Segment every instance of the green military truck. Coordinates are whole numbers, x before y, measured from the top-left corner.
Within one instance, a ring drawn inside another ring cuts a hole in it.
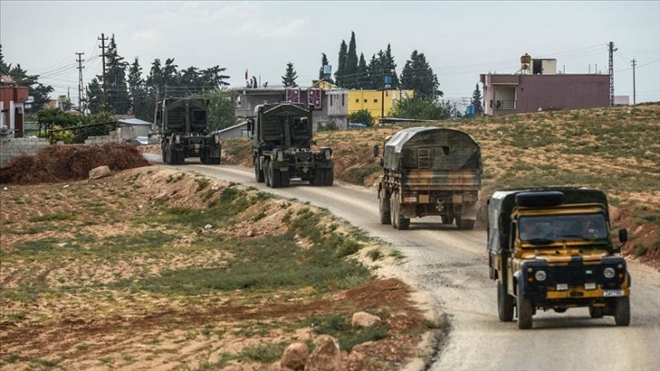
[[[575,307],[588,307],[591,318],[600,318],[605,315],[614,317],[616,325],[627,326],[630,322],[630,305],[629,300],[631,280],[624,258],[618,255],[622,246],[614,243],[611,238],[608,202],[605,194],[599,190],[574,187],[495,191],[488,201],[488,232],[489,278],[497,281],[498,318],[504,322],[513,320],[514,307],[517,313],[517,323],[519,330],[532,328],[533,317],[537,309],[550,310],[560,313]],[[618,233],[619,243],[624,244],[627,239],[627,230],[621,229]]]
[[[174,165],[184,163],[186,158],[198,157],[203,164],[221,164],[221,142],[218,134],[210,130],[208,123],[209,100],[204,98],[166,98],[158,103],[155,120],[161,139],[162,159],[164,163]]]
[[[482,164],[480,147],[469,134],[459,130],[436,127],[413,127],[401,130],[386,140],[380,164],[383,170],[378,186],[380,222],[384,224],[391,224],[395,229],[404,230],[409,228],[411,218],[435,215],[441,217],[442,224],[455,224],[460,229],[469,230],[474,228],[476,217],[476,205],[481,184]],[[374,156],[379,157],[379,146],[374,146]]]
[[[289,187],[291,179],[298,178],[315,186],[332,186],[334,181],[334,171],[333,150],[328,147],[312,148],[317,144],[313,138],[312,109],[308,109],[302,103],[281,102],[275,103],[256,105],[253,119],[248,120],[248,130],[252,135],[253,162],[256,182],[265,182],[267,186],[272,188]]]

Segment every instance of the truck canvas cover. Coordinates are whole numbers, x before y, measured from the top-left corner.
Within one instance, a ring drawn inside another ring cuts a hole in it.
[[[515,196],[520,193],[525,192],[533,192],[558,191],[564,193],[564,205],[569,204],[596,203],[604,205],[608,205],[606,195],[600,190],[586,188],[548,187],[544,188],[513,190],[506,190],[494,192],[488,203],[488,251],[499,255],[504,247],[500,245],[499,234],[509,236],[511,223],[511,214],[516,206]],[[605,211],[607,220],[609,220],[609,214],[607,208]]]
[[[434,127],[414,127],[401,130],[391,137],[385,145],[383,153],[384,169],[399,171],[406,169],[457,170],[464,169],[476,169],[481,170],[481,160],[480,147],[470,135],[458,130]]]

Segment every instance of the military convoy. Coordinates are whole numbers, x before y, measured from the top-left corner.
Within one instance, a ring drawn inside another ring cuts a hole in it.
[[[257,182],[264,182],[270,188],[289,187],[291,179],[298,178],[304,181],[308,181],[315,186],[332,186],[334,181],[334,171],[333,150],[328,147],[313,148],[316,144],[313,138],[312,110],[299,103],[282,102],[278,103],[262,104],[255,107],[254,118],[248,121],[248,131],[252,133],[252,147],[255,178]]]
[[[411,218],[435,215],[440,217],[444,224],[456,223],[458,229],[469,230],[474,228],[477,214],[476,209],[481,182],[482,164],[480,147],[470,135],[460,130],[436,127],[412,127],[401,130],[386,140],[380,162],[383,171],[378,186],[380,222],[384,224],[391,224],[395,229],[404,230],[409,228]],[[374,146],[374,156],[378,157],[380,153],[379,146]]]
[[[541,189],[496,191],[488,201],[488,235],[489,278],[497,281],[498,314],[500,321],[512,321],[516,309],[518,329],[528,329],[532,327],[534,315],[537,309],[550,310],[561,313],[572,307],[588,307],[591,318],[613,316],[616,325],[627,326],[630,322],[630,304],[629,300],[631,280],[624,258],[617,255],[622,246],[613,242],[610,233],[610,222],[606,195],[600,190],[582,188],[545,188]],[[621,229],[618,233],[619,243],[624,244],[627,239],[627,230]]]
[[[183,164],[186,158],[199,157],[201,164],[221,164],[221,144],[219,134],[211,132],[207,123],[209,100],[202,98],[166,98],[158,103],[155,120],[161,139],[162,162],[170,165]]]

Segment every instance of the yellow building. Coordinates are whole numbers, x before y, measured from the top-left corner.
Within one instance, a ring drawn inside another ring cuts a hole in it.
[[[400,100],[413,97],[414,90],[401,90],[395,89],[382,91],[376,90],[353,89],[348,91],[348,115],[361,110],[366,110],[370,112],[372,117],[376,120],[386,117],[391,116],[392,110],[395,104]]]

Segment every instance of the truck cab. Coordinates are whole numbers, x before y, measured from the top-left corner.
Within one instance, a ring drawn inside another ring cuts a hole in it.
[[[630,305],[629,300],[631,281],[625,259],[619,255],[622,245],[618,245],[612,241],[607,198],[605,194],[599,190],[584,188],[545,188],[543,189],[500,191],[494,192],[488,202],[488,234],[489,278],[497,281],[498,315],[501,321],[512,321],[515,308],[519,329],[528,329],[532,327],[533,317],[537,309],[550,310],[560,313],[575,307],[588,307],[591,318],[600,318],[606,315],[614,317],[616,325],[627,326],[630,322]],[[623,245],[627,239],[627,231],[623,228],[619,233],[619,242]]]

